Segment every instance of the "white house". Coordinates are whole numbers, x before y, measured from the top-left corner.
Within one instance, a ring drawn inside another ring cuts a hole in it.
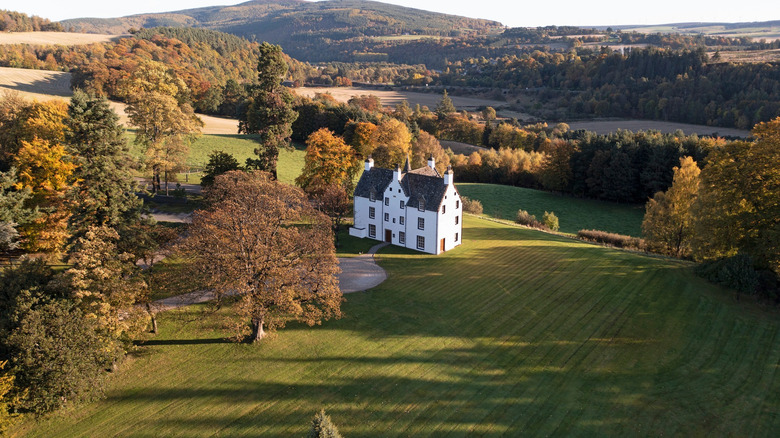
[[[442,177],[436,169],[433,157],[429,158],[427,166],[411,171],[408,156],[404,169],[399,166],[394,170],[373,167],[374,161],[369,157],[365,163],[365,170],[356,187],[354,194],[354,226],[350,228],[350,235],[362,238],[369,238],[433,254],[439,254],[461,244],[462,236],[462,207],[459,193],[454,185],[452,170],[450,166]]]

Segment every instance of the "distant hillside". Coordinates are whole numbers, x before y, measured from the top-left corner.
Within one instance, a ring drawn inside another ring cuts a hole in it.
[[[693,35],[718,36],[732,38],[750,38],[755,40],[764,39],[768,41],[780,39],[780,20],[760,22],[726,23],[704,23],[698,22],[666,24],[646,26],[612,26],[614,30],[632,31],[642,33],[677,33]],[[598,29],[604,29],[607,27],[603,26]]]
[[[111,19],[86,18],[61,21],[64,27],[83,32],[98,33],[125,33],[132,28],[145,28],[161,26],[180,27],[200,27],[219,30],[259,41],[267,41],[282,45],[286,52],[297,57],[296,47],[324,44],[331,40],[339,41],[353,38],[407,35],[428,35],[446,37],[497,31],[504,27],[498,22],[437,13],[365,0],[333,0],[318,2],[308,2],[300,0],[256,0],[233,6],[217,6],[155,14],[143,14]]]

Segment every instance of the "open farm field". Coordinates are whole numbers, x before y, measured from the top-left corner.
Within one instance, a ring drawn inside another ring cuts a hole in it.
[[[67,100],[73,94],[70,88],[71,74],[66,72],[24,69],[0,67],[0,91],[4,89],[13,90],[30,99],[44,100],[55,99]],[[236,134],[238,130],[238,120],[211,116],[199,114],[205,125],[203,129],[203,134]],[[125,109],[125,104],[118,102],[111,102],[112,107],[120,117],[120,122],[126,126],[130,126]]]
[[[480,150],[484,149],[484,147],[474,145],[455,141],[445,140],[440,140],[440,143],[444,149],[450,148],[455,154],[460,154],[469,155],[474,152]]]
[[[727,51],[718,51],[720,58],[722,62],[745,63],[770,62],[776,62],[780,61],[780,49],[771,49],[769,50],[749,50]],[[708,52],[708,56],[714,56],[715,52]]]
[[[338,102],[346,102],[354,96],[365,95],[374,95],[379,97],[383,106],[393,106],[405,100],[413,107],[417,104],[429,107],[432,111],[441,99],[442,95],[439,93],[422,93],[406,91],[393,91],[368,89],[353,87],[302,87],[293,89],[294,92],[300,95],[312,98],[318,93],[330,93]],[[474,110],[479,107],[489,106],[496,107],[501,106],[507,103],[488,99],[482,99],[470,97],[463,97],[450,95],[456,107],[460,110]]]
[[[107,42],[118,39],[127,35],[90,34],[86,33],[56,32],[0,32],[0,45],[11,44],[52,45],[61,45],[68,46]]]
[[[390,279],[370,292],[347,295],[343,319],[312,328],[293,324],[257,346],[226,341],[227,310],[206,314],[200,306],[187,308],[160,316],[160,334],[144,343],[110,378],[105,399],[74,407],[17,427],[13,436],[160,436],[205,437],[304,436],[314,413],[324,407],[344,436],[587,436],[774,436],[780,425],[780,318],[753,305],[735,303],[729,293],[694,276],[689,264],[623,252],[466,216],[464,222],[464,245],[437,257],[388,246],[379,255]]]
[[[566,122],[572,130],[582,129],[595,132],[599,134],[606,134],[617,131],[618,129],[636,132],[642,130],[655,130],[665,133],[672,133],[678,130],[682,130],[685,134],[690,135],[695,133],[701,136],[711,136],[716,134],[717,136],[742,137],[747,137],[751,131],[737,129],[711,126],[648,120],[591,120],[589,121],[580,121]]]
[[[769,22],[745,23],[684,23],[644,26],[619,26],[622,30],[648,34],[659,33],[679,33],[693,35],[721,36],[732,38],[740,38],[742,37],[751,38],[756,41],[763,39],[769,41],[780,39],[780,22],[776,21]],[[768,17],[771,19],[777,18],[775,17]]]
[[[461,195],[478,200],[483,204],[484,214],[497,218],[514,221],[518,210],[523,209],[534,215],[541,221],[544,211],[554,212],[559,219],[561,232],[576,234],[580,229],[593,229],[640,237],[641,233],[641,224],[644,214],[644,206],[628,205],[561,195],[538,190],[502,185],[467,183],[459,183],[455,181]]]

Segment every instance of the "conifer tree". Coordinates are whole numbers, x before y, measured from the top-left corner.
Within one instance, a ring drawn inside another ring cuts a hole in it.
[[[445,88],[442,98],[438,104],[435,110],[439,120],[443,120],[448,115],[456,112],[457,110],[452,100],[448,95],[448,93]]]
[[[138,189],[132,178],[131,169],[132,162],[118,117],[110,107],[106,99],[92,97],[81,91],[76,91],[71,100],[66,121],[66,140],[76,166],[73,175],[74,183],[68,193],[72,214],[69,222],[73,237],[81,237],[90,226],[106,226],[117,228],[140,221],[141,202],[136,193]]]
[[[252,134],[258,134],[259,147],[255,151],[259,158],[247,160],[247,167],[270,172],[275,180],[277,176],[277,168],[278,156],[280,148],[290,149],[293,122],[297,119],[298,113],[292,109],[293,95],[281,84],[288,71],[288,66],[283,56],[281,47],[264,42],[260,47],[260,60],[258,64],[258,84],[250,89],[250,95],[246,112],[240,116],[239,131]]]
[[[342,438],[336,426],[332,422],[330,416],[327,415],[324,409],[321,409],[314,417],[311,422],[311,428],[306,438]]]

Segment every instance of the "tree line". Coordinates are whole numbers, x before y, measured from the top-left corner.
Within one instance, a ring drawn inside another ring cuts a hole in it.
[[[593,116],[631,117],[746,129],[780,115],[780,71],[775,63],[737,64],[711,62],[703,49],[677,51],[652,48],[631,50],[626,55],[609,49],[595,50],[581,48],[565,53],[536,51],[519,56],[507,56],[496,59],[474,58],[452,65],[437,78],[443,85],[505,88],[530,94],[546,107],[539,109],[530,106],[522,110],[554,118]]]
[[[45,31],[63,31],[63,26],[59,23],[53,23],[48,19],[33,15],[33,16],[15,11],[5,10],[0,10],[0,31],[5,32],[22,32]]]
[[[704,263],[697,268],[700,275],[734,289],[739,300],[740,294],[756,295],[774,303],[780,302],[780,168],[780,117],[769,122],[758,124],[753,130],[753,140],[731,142],[715,146],[705,159],[696,160],[690,156],[683,157],[674,169],[673,183],[668,190],[657,192],[647,203],[642,229],[649,249],[678,257],[691,257]]]

